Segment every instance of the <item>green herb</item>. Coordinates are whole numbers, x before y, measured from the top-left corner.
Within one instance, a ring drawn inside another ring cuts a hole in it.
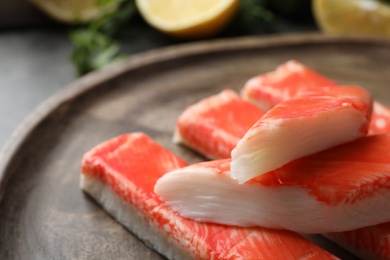
[[[270,23],[274,21],[275,17],[275,15],[269,10],[265,7],[266,5],[266,1],[264,0],[241,0],[239,12],[239,15],[241,15],[243,20],[248,23],[251,23],[255,21],[264,21]]]
[[[135,13],[135,6],[133,0],[98,0],[103,9],[107,5],[117,5],[112,11],[93,21],[70,32],[70,36],[73,43],[73,49],[71,58],[76,67],[78,75],[82,75],[91,71],[99,69],[109,64],[123,59],[125,55],[120,54],[120,46],[117,40],[118,37],[123,28]]]

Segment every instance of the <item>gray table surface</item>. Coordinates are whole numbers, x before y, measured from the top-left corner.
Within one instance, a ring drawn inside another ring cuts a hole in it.
[[[63,31],[56,31],[44,29],[32,29],[30,30],[16,30],[0,32],[0,147],[2,147],[10,137],[12,133],[27,115],[44,100],[74,80],[75,76],[74,69],[68,57],[71,50],[71,44],[66,35]]]
[[[5,144],[11,137],[15,130],[28,115],[34,109],[47,98],[77,79],[76,73],[70,58],[72,44],[69,39],[67,27],[49,24],[41,16],[33,25],[28,27],[19,25],[18,19],[9,21],[4,26],[0,26],[0,148],[4,149]],[[122,39],[124,51],[130,53],[136,53],[164,46],[184,43],[163,35],[149,27],[141,21],[126,32]],[[314,23],[308,24],[286,22],[284,21],[270,28],[266,26],[257,26],[250,34],[265,35],[271,33],[276,33],[310,31],[316,30]],[[223,33],[221,37],[235,37],[241,33]],[[13,28],[8,26],[12,23],[18,25]],[[3,6],[2,13],[6,13]]]

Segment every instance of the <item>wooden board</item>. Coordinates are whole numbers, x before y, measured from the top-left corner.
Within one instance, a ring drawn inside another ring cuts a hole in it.
[[[158,50],[133,56],[126,62],[86,76],[48,100],[34,111],[20,127],[8,144],[0,159],[0,259],[161,259],[162,257],[151,250],[112,219],[96,204],[79,189],[80,162],[84,153],[97,144],[125,132],[144,131],[161,144],[191,162],[203,160],[185,148],[172,144],[171,139],[176,119],[186,106],[226,88],[240,89],[245,81],[252,76],[272,70],[278,65],[290,59],[296,59],[335,80],[347,84],[357,84],[369,89],[376,99],[390,105],[390,42],[383,39],[327,37],[319,35],[290,35],[264,38],[245,38],[212,42],[203,42]],[[319,236],[311,236],[317,243],[343,258],[351,259],[350,255]]]

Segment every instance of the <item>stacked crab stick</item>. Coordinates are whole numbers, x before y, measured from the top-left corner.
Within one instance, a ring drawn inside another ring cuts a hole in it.
[[[291,161],[337,145],[357,139],[366,135],[371,114],[372,104],[371,97],[367,91],[358,87],[343,87],[325,91],[312,92],[308,95],[283,101],[273,107],[260,119],[255,123],[237,144],[231,153],[232,160],[231,167],[231,177],[243,183],[255,177],[280,167]]]
[[[388,223],[371,226],[349,231],[325,234],[327,237],[348,250],[364,259],[389,259],[390,255],[390,222],[386,222]],[[203,182],[204,184],[195,187],[202,187],[202,185],[210,185],[210,177],[214,186],[207,192],[213,192],[214,194],[208,197],[204,196],[193,196],[194,202],[198,199],[204,200],[207,199],[216,199],[230,198],[230,196],[236,194],[238,190],[243,189],[247,186],[243,187],[235,184],[233,180],[226,175],[229,169],[224,169],[226,170],[224,174],[218,170],[214,169],[210,169],[210,164],[206,172],[201,174],[203,178],[190,178],[195,181],[190,183],[192,188],[195,182]],[[297,203],[297,208],[300,209],[304,208],[306,204],[293,201],[297,199],[288,195],[288,193],[284,192],[282,194],[278,194],[269,201],[261,200],[269,205],[268,209],[277,206],[279,202],[275,200],[280,200],[283,205],[286,203]],[[384,149],[381,151],[379,150],[375,153],[371,153],[374,151],[363,151],[361,156],[371,156],[371,159],[380,159],[376,156],[388,154],[387,148],[380,143],[376,149]],[[337,152],[334,156],[341,153],[341,157],[345,160],[349,160],[353,157],[357,158],[358,154],[357,154],[362,148],[356,150],[352,147],[350,151],[346,151],[344,156],[342,150],[337,151],[338,148],[334,148]],[[172,196],[173,193],[170,193],[170,188],[177,189],[176,185],[164,190],[164,180],[160,180],[155,189],[162,189],[161,192],[167,192],[166,196]],[[365,186],[361,183],[355,182],[357,186],[355,190],[355,195],[360,192],[363,194],[364,189],[370,190],[369,186]],[[186,178],[194,174],[198,175],[201,168],[206,169],[203,166],[199,167],[195,166],[197,173],[191,173],[191,168],[186,170],[182,169],[187,173],[184,173]],[[326,192],[326,186],[322,187],[322,181],[318,179],[318,182],[312,183],[311,186],[324,190],[321,192]],[[248,202],[256,203],[257,200],[262,198],[255,195],[239,207],[246,207]],[[224,194],[218,189],[223,186],[225,192],[230,189],[224,186],[227,181],[229,186],[235,193]],[[353,172],[356,167],[360,168],[360,165],[364,166],[366,161],[362,160],[361,162],[356,162],[355,168],[345,169],[347,173],[349,172]],[[288,210],[281,208],[281,212],[277,212],[277,216],[282,219],[281,223],[285,222],[283,218]],[[257,184],[253,181],[267,177],[263,175],[256,179],[243,185],[248,185],[248,187],[252,187],[255,185],[260,186],[258,182]],[[206,204],[201,204],[197,205],[202,207],[209,208],[215,206],[222,206],[218,203],[211,205],[210,203],[206,206],[202,206]],[[294,217],[302,221],[300,225],[304,225],[306,218],[301,220],[301,215],[292,217]],[[386,136],[378,136],[378,137],[367,137],[368,139],[373,138],[374,141],[378,138],[376,142]],[[352,215],[347,217],[347,220],[354,220],[354,211],[349,213]],[[382,186],[386,186],[384,180],[378,180],[377,183],[382,183]],[[328,190],[328,192],[334,192],[339,189],[335,186],[333,190]],[[230,204],[238,204],[235,197]],[[381,162],[383,167],[388,161],[385,159]],[[303,188],[301,187],[292,187],[290,189],[298,190]],[[192,208],[193,212],[188,210],[186,214],[194,214],[194,208]],[[371,176],[359,176],[362,178],[367,178],[367,182]],[[359,210],[355,214],[364,217]],[[176,206],[180,204],[180,199],[175,201]],[[344,178],[339,180],[339,183],[343,184]],[[268,191],[273,192],[271,187],[268,186]],[[342,195],[343,197],[341,190],[339,194],[339,201]],[[239,214],[239,210],[236,210],[232,213]],[[341,172],[340,177],[342,177],[346,173]],[[216,183],[214,178],[217,178],[220,182]],[[223,218],[226,222],[226,216],[229,214],[225,214]],[[202,219],[206,216],[203,210]],[[240,121],[236,121],[236,126],[240,124]],[[324,161],[331,158],[323,157]],[[306,166],[303,164],[301,169],[305,169]],[[261,190],[267,190],[267,189],[261,186]],[[387,207],[383,205],[382,212]],[[200,215],[200,212],[197,212],[197,219]],[[164,178],[171,178],[167,174]],[[345,194],[345,199],[347,199],[349,195]],[[352,146],[350,143],[343,146],[348,146]],[[321,154],[328,153],[330,151],[325,151]],[[275,183],[280,184],[278,179],[277,179]],[[223,129],[219,129],[218,133],[224,130]],[[355,142],[356,143],[363,141],[363,139]],[[337,163],[338,158],[335,158],[335,163]],[[292,183],[286,182],[285,184],[294,184]],[[220,174],[215,174],[216,170]],[[326,181],[325,176],[322,180]],[[213,208],[213,210],[218,210],[217,208]],[[236,206],[231,205],[234,209]],[[354,155],[350,153],[354,151]],[[349,158],[345,156],[349,154]],[[244,193],[248,193],[247,189]],[[256,191],[260,193],[260,189]],[[203,187],[203,190],[208,188]],[[193,130],[197,132],[197,129]],[[374,171],[374,168],[370,169]],[[380,175],[380,172],[376,173]],[[308,174],[306,177],[310,177]],[[185,176],[179,176],[180,178]],[[283,188],[280,185],[279,188]],[[344,213],[348,215],[348,212]]]
[[[241,99],[234,91],[227,89],[216,95],[206,98],[195,104],[187,108],[178,118],[173,140],[177,143],[181,143],[193,148],[205,156],[210,159],[230,158],[231,151],[252,125],[258,121],[265,113],[254,105]]]
[[[259,76],[249,81],[241,93],[244,98],[249,101],[258,105],[264,109],[268,109],[283,101],[303,95],[295,93],[300,92],[307,96],[318,93],[318,89],[326,89],[330,90],[338,87],[338,85],[315,72],[294,61],[290,61],[278,68],[274,73],[265,74],[270,76]],[[333,233],[329,233],[325,236],[354,253],[366,259],[388,259],[390,256],[390,223],[386,223],[373,226],[360,228],[356,230]],[[373,107],[373,113],[369,127],[369,134],[374,134],[390,132],[390,109],[378,102],[374,102]],[[343,195],[346,201],[349,197],[360,192],[367,195],[363,189],[373,190],[369,187],[355,182],[356,186],[355,193],[347,194]],[[199,127],[201,118],[197,117],[198,124],[196,126],[189,121],[187,128],[191,129],[193,126],[193,132],[202,131]],[[355,168],[348,169],[344,168],[346,173],[352,172],[360,165],[365,166],[365,161],[356,162]],[[219,129],[210,135],[214,137],[226,130],[224,129]],[[267,79],[267,84],[253,84],[261,78],[263,82]],[[317,189],[321,189],[321,182],[317,182],[312,185],[318,185]],[[226,178],[224,174],[219,174],[217,178]],[[241,121],[237,120],[234,127],[238,127]],[[263,175],[246,184],[247,185],[261,177],[265,178]],[[228,114],[229,108],[225,106],[225,112]],[[383,190],[383,187],[388,187],[388,183],[378,190]],[[284,199],[290,199],[289,195],[285,197],[283,193]],[[377,183],[386,183],[383,179]],[[382,166],[389,162],[384,160]],[[256,200],[258,197],[254,197],[249,200]],[[386,154],[386,150],[378,155]],[[364,218],[358,211],[356,214]],[[370,152],[364,151],[365,156]],[[188,114],[188,121],[192,114]],[[228,158],[226,155],[219,158]],[[243,109],[241,114],[246,114]],[[218,197],[218,192],[213,195]],[[306,165],[302,165],[303,171]],[[207,175],[213,172],[209,170]],[[388,189],[384,189],[384,192],[388,192]],[[268,203],[272,206],[277,204]],[[364,183],[368,184],[369,179]],[[353,216],[353,211],[349,213]],[[202,112],[206,114],[207,110]],[[349,154],[350,150],[345,152]],[[373,181],[374,187],[377,187]],[[306,204],[302,203],[301,207]],[[383,209],[387,209],[384,205]],[[323,192],[326,192],[325,187]]]
[[[264,115],[263,111],[239,98],[232,90],[226,90],[217,95],[205,99],[187,108],[178,119],[174,139],[178,143],[183,143],[211,159],[228,158],[232,155],[232,177],[242,183],[258,175],[279,167],[297,158],[346,142],[362,137],[366,134],[371,110],[371,99],[369,94],[363,89],[356,87],[343,87],[328,91],[322,90],[317,93],[311,92],[309,96],[288,100],[276,105]]]
[[[246,228],[199,222],[184,218],[176,213],[153,192],[156,181],[167,172],[186,166],[187,164],[175,155],[159,145],[142,133],[123,134],[94,148],[84,156],[82,166],[81,185],[82,189],[98,202],[102,207],[122,224],[153,248],[170,259],[292,259],[337,259],[337,258],[296,233],[285,230],[274,230],[261,227],[253,228]],[[193,185],[186,187],[190,190]]]
[[[390,221],[390,134],[367,137],[296,160],[282,167],[259,176],[241,185],[231,177],[231,159],[227,159],[204,162],[175,170],[165,175],[156,182],[155,191],[171,208],[184,216],[199,221],[218,223],[247,227],[252,226],[261,226],[271,228],[286,229],[302,233],[323,233],[347,231]]]
[[[296,61],[292,60],[281,65],[274,71],[254,77],[247,81],[241,92],[241,95],[243,99],[256,105],[266,111],[278,104],[284,101],[301,96],[307,95],[312,91],[317,91],[320,89],[330,89],[337,88],[340,86],[333,81],[325,77]],[[390,132],[390,108],[376,101],[373,103],[373,110],[368,133],[370,135],[385,133]]]

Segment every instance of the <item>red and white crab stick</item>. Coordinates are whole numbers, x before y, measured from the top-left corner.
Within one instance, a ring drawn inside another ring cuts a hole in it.
[[[294,60],[290,60],[280,65],[273,71],[253,77],[247,81],[241,91],[241,95],[243,99],[256,105],[266,111],[278,104],[294,97],[301,96],[300,92],[307,92],[313,89],[325,87],[329,88],[334,87],[338,87],[337,83],[327,78],[313,70]]]
[[[232,151],[231,177],[243,183],[257,176],[278,168],[293,160],[360,138],[366,135],[370,118],[372,106],[372,100],[368,92],[361,88],[352,86],[345,87],[321,89],[320,91],[312,91],[304,96],[283,101],[269,110],[261,119],[252,126]]]
[[[206,157],[210,159],[229,158],[231,151],[236,145],[239,139],[243,137],[250,127],[262,117],[266,113],[254,105],[241,99],[233,90],[227,89],[220,93],[204,99],[188,107],[179,117],[177,121],[176,128],[173,139],[175,143],[185,144],[189,147],[193,148]]]
[[[123,135],[105,142],[94,148],[84,156],[82,167],[81,184],[82,189],[87,193],[120,223],[126,227],[148,245],[169,259],[183,260],[188,259],[307,259],[315,260],[320,259],[337,259],[337,258],[296,233],[284,230],[275,230],[264,228],[243,228],[207,223],[200,223],[184,218],[176,213],[153,192],[156,181],[167,172],[187,165],[184,161],[152,140],[143,133],[133,133]]]
[[[244,87],[241,91],[241,95],[243,99],[256,105],[260,108],[266,111],[281,102],[304,95],[314,90],[314,91],[325,88],[334,88],[341,87],[337,83],[327,78],[315,71],[294,60],[290,60],[279,66],[274,71],[256,76],[247,81]],[[390,107],[384,105],[374,100],[372,114],[368,134],[371,135],[390,132]]]
[[[290,230],[302,233],[322,233],[346,231],[383,223],[390,221],[390,134],[385,134],[366,137],[294,161],[273,171],[268,172],[242,184],[231,178],[231,170],[230,159],[217,160],[196,164],[183,168],[175,170],[161,177],[156,183],[155,191],[165,202],[182,215],[195,220],[248,227],[257,226]]]

